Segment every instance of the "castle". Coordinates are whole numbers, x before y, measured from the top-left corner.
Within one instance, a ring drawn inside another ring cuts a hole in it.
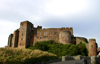
[[[42,26],[40,26],[34,27],[34,26],[31,22],[27,21],[24,21],[20,23],[20,28],[14,31],[14,34],[10,34],[8,38],[8,46],[11,47],[25,48],[31,46],[32,46],[38,41],[53,40],[58,43],[67,44],[74,44],[76,45],[80,43],[80,42],[85,43],[87,48],[89,52],[89,56],[91,57],[92,56],[96,56],[100,50],[100,48],[98,48],[97,44],[95,40],[96,39],[89,39],[89,44],[86,38],[82,37],[74,37],[73,33],[73,29],[72,27],[68,28],[69,27],[65,28],[66,27],[58,28],[50,28],[44,29],[46,28],[42,29]]]

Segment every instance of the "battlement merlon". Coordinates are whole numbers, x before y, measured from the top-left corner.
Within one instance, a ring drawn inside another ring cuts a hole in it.
[[[39,26],[38,24],[37,29],[42,29],[42,26]]]
[[[89,39],[89,42],[93,41],[96,42],[96,40],[92,38],[93,39]]]

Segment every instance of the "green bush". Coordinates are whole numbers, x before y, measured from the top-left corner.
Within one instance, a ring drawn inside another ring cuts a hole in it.
[[[78,55],[87,56],[88,55],[88,51],[85,44],[81,42],[79,43],[81,44],[76,45],[72,44],[68,44],[56,43],[53,41],[49,41],[51,40],[48,41],[44,41],[38,42],[33,46],[30,48],[29,46],[29,49],[35,49],[33,48],[38,49],[50,52],[51,53],[55,54],[59,57],[67,55],[74,56]]]
[[[37,49],[39,49],[43,51],[45,51],[49,50],[49,47],[46,43],[38,42],[36,43],[35,43],[34,47]]]
[[[83,56],[88,56],[88,51],[86,47],[85,43],[80,42],[80,44],[78,44],[78,47],[80,51],[80,54]]]

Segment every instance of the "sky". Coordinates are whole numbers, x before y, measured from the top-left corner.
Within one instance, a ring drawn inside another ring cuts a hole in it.
[[[73,33],[75,37],[84,37],[88,39],[93,38],[95,38],[99,48],[100,46],[100,38],[99,40],[100,34],[100,28],[99,30],[100,24],[100,0],[0,0],[0,47],[4,47],[7,46],[8,42],[8,38],[9,34],[13,33],[14,31],[20,27],[20,22],[28,20],[34,24],[34,27],[37,27],[39,25],[43,27],[44,28],[54,28],[69,27],[73,27]]]

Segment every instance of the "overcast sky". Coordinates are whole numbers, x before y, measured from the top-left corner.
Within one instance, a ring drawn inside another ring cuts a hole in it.
[[[100,0],[0,0],[0,47],[2,47],[7,46],[8,38],[9,34],[13,33],[14,31],[20,27],[20,22],[27,20],[28,20],[33,23],[36,28],[37,25],[41,25],[44,28],[54,28],[69,27],[73,27],[73,30],[74,36],[82,37],[86,37],[87,39],[94,38],[95,38],[98,45],[100,47],[100,16]]]

